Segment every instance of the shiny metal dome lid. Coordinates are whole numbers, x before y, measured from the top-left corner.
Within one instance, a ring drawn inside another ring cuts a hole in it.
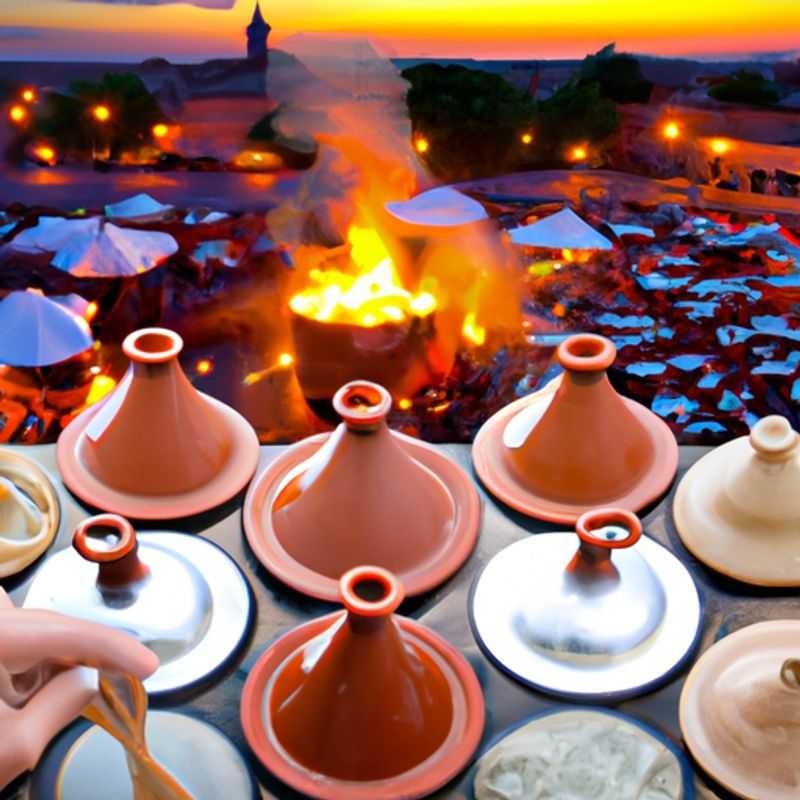
[[[596,509],[581,516],[577,522],[578,547],[571,533],[540,533],[515,542],[494,556],[476,579],[471,595],[470,618],[476,640],[490,659],[517,680],[536,689],[564,697],[604,699],[627,697],[649,689],[681,665],[697,644],[702,616],[699,595],[689,572],[673,554],[654,541],[642,536],[641,524],[635,515],[623,509]]]
[[[127,631],[155,651],[162,665],[144,684],[149,693],[162,693],[184,688],[207,677],[226,661],[244,640],[252,617],[251,591],[241,571],[223,550],[203,538],[184,534],[161,532],[136,534],[128,520],[113,514],[102,514],[80,522],[73,535],[73,550],[65,549],[51,557],[39,571],[26,597],[25,607],[46,608]]]
[[[570,554],[570,536],[562,535],[557,539],[542,539],[530,580],[537,593],[523,598],[513,622],[521,637],[553,657],[569,659],[582,656],[619,656],[633,650],[652,636],[662,622],[666,607],[665,591],[647,561],[632,548],[641,539],[642,529],[637,516],[625,510],[599,509],[585,514],[577,521],[576,532],[580,541],[578,548]]]

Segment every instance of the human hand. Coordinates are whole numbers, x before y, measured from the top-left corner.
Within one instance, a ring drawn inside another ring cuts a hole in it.
[[[131,674],[143,681],[158,668],[159,662],[155,654],[128,634],[108,627],[48,611],[15,608],[4,591],[0,587],[0,731],[3,737],[0,752],[0,789],[26,770],[34,767],[51,738],[77,717],[94,698],[98,689],[96,669]]]

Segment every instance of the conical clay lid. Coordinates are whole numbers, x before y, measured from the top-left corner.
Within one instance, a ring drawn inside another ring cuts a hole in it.
[[[344,422],[330,435],[301,442],[276,461],[256,480],[245,505],[245,525],[251,544],[269,569],[297,589],[333,601],[338,595],[338,578],[360,563],[372,563],[396,573],[413,594],[440,583],[460,566],[474,546],[480,519],[480,504],[474,488],[461,468],[433,448],[389,430],[385,418],[391,407],[391,396],[383,387],[362,380],[345,385],[334,397],[334,405]]]
[[[122,346],[132,365],[109,399],[78,416],[59,439],[58,461],[68,487],[87,502],[98,507],[137,518],[167,518],[197,513],[219,504],[240,490],[254,472],[258,457],[258,439],[245,420],[228,407],[194,389],[176,360],[184,344],[177,334],[167,329],[149,328],[131,333]]]
[[[800,622],[787,620],[754,624],[729,635],[710,648],[697,663],[688,677],[681,696],[680,709],[680,725],[685,741],[697,761],[720,784],[738,796],[752,800],[793,800],[800,795],[800,636]]]
[[[488,489],[504,502],[522,512],[549,521],[574,522],[580,514],[595,506],[615,506],[637,511],[663,494],[677,470],[678,445],[666,424],[643,406],[620,396],[611,385],[605,373],[617,354],[611,340],[591,334],[578,334],[562,342],[556,354],[565,372],[556,390],[537,393],[511,404],[489,420],[479,433],[472,451],[476,470]]]
[[[800,438],[785,417],[774,415],[762,419],[753,428],[750,434],[727,443],[707,454],[686,473],[677,490],[674,506],[675,523],[682,540],[692,553],[712,568],[726,575],[751,584],[770,586],[800,586]]]
[[[249,742],[266,766],[285,782],[313,796],[339,799],[419,797],[440,787],[463,766],[477,747],[483,727],[484,705],[476,677],[463,657],[437,636],[416,623],[392,615],[404,597],[401,586],[390,573],[375,567],[358,567],[341,578],[342,599],[346,610],[297,628],[272,645],[253,670],[244,691],[242,705],[243,724]]]

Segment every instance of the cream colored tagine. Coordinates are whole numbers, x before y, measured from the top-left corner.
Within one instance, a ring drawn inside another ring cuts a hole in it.
[[[475,800],[681,800],[684,796],[681,766],[676,756],[662,743],[637,726],[611,715],[589,711],[566,711],[536,719],[511,734],[486,753],[480,761],[474,787]]]

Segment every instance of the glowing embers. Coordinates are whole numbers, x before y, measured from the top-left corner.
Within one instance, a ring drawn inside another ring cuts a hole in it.
[[[413,317],[425,318],[436,309],[436,299],[430,292],[422,291],[415,294],[402,287],[394,264],[385,246],[375,231],[354,226],[349,230],[350,258],[357,271],[354,275],[335,269],[312,269],[308,276],[313,285],[293,296],[290,301],[290,308],[297,314],[322,322],[343,323],[371,328],[388,323],[401,323]]]

